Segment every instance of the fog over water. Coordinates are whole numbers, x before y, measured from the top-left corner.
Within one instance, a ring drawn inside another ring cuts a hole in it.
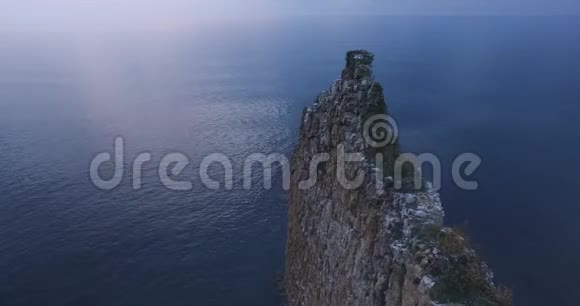
[[[220,23],[226,20],[242,20],[246,21],[269,20],[284,17],[311,15],[317,16],[340,15],[350,19],[354,15],[436,15],[453,16],[504,15],[580,15],[580,2],[573,0],[557,0],[553,1],[537,0],[442,0],[438,1],[422,0],[356,0],[322,0],[318,1],[296,0],[283,0],[279,1],[265,0],[163,0],[107,0],[93,1],[59,0],[48,1],[38,0],[5,2],[0,5],[0,31],[11,29],[22,31],[35,30],[72,32],[91,30],[107,30],[111,31],[131,29],[152,30],[184,29],[209,23]]]

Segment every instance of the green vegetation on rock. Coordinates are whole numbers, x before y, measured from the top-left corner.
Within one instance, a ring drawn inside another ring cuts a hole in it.
[[[460,303],[465,305],[482,306],[508,306],[512,305],[511,291],[504,287],[495,287],[490,280],[489,272],[486,265],[479,257],[474,255],[465,228],[443,228],[434,224],[427,224],[418,230],[415,237],[419,241],[437,248],[449,261],[442,264],[433,264],[431,272],[437,279],[431,293],[432,300],[442,303]]]

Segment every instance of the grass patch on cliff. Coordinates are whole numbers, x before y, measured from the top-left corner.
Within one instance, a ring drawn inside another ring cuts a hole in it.
[[[401,181],[401,192],[416,192],[424,190],[425,183],[422,178],[420,172],[415,168],[415,164],[409,161],[402,164],[401,173],[395,173],[395,163],[401,155],[400,144],[397,134],[393,141],[382,146],[378,147],[369,146],[366,150],[366,156],[377,164],[377,154],[382,154],[383,158],[383,173],[384,177],[400,177]],[[370,90],[369,99],[369,105],[366,114],[362,116],[363,122],[367,122],[371,117],[378,114],[389,116],[389,111],[384,99],[383,88],[378,82],[374,82]],[[419,188],[415,188],[415,175],[419,173],[419,178],[422,182]],[[394,131],[385,132],[392,135]]]
[[[431,292],[432,299],[440,303],[461,303],[466,305],[489,306],[508,306],[512,305],[512,295],[510,290],[504,287],[496,288],[490,285],[487,279],[487,271],[477,264],[463,263],[458,263],[453,265],[444,275],[440,277]]]
[[[400,154],[399,142],[397,138],[392,143],[388,143],[380,147],[375,147],[369,146],[365,152],[367,157],[375,162],[377,154],[382,154],[383,158],[383,175],[386,177],[394,175],[394,165],[396,160]],[[370,103],[366,113],[362,118],[364,123],[373,116],[379,114],[384,115],[388,115],[388,110],[386,105],[382,86],[377,82],[375,82],[372,87],[370,92],[369,99]]]
[[[479,257],[473,255],[470,240],[465,226],[461,226],[450,229],[445,229],[435,224],[428,224],[418,229],[415,237],[421,242],[436,247],[448,258],[449,262],[433,264],[431,274],[437,278],[437,282],[432,289],[431,294],[432,299],[440,303],[461,303],[465,305],[490,306],[512,306],[512,295],[510,290],[502,286],[496,287],[490,282],[487,267]]]
[[[442,229],[442,227],[436,224],[426,224],[420,228],[414,233],[414,237],[420,241],[427,242],[434,242],[436,241],[438,236]]]
[[[401,155],[400,145],[398,135],[389,121],[387,124],[389,130],[381,130],[384,134],[394,138],[391,142],[385,144],[379,147],[370,145],[366,147],[365,152],[366,157],[377,165],[377,154],[383,155],[383,177],[400,178],[402,188],[399,189],[403,192],[418,192],[424,190],[425,181],[423,180],[420,169],[416,169],[416,165],[409,161],[402,164],[401,173],[395,173],[395,165],[397,160]],[[374,57],[373,53],[363,50],[355,50],[347,52],[346,59],[346,67],[343,71],[343,78],[354,78],[361,75],[372,76],[372,64]],[[367,97],[363,100],[368,103],[365,112],[362,116],[363,124],[366,124],[370,118],[376,115],[380,115],[391,116],[385,100],[383,87],[380,83],[372,81],[370,85]],[[415,175],[417,175],[422,182],[419,187],[415,187]],[[373,119],[372,123],[376,124],[379,120]],[[364,68],[370,71],[357,71]],[[364,131],[369,133],[375,135],[370,131]]]

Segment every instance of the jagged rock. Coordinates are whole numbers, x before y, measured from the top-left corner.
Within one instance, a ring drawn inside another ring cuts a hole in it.
[[[499,305],[500,302],[480,303],[479,297],[469,292],[463,296],[446,296],[449,287],[441,284],[451,278],[445,275],[457,265],[490,275],[485,265],[471,252],[451,248],[458,239],[449,238],[442,227],[444,212],[437,192],[428,183],[422,190],[404,191],[393,189],[393,163],[399,154],[396,140],[379,148],[368,144],[364,136],[365,121],[374,115],[387,113],[381,85],[373,80],[372,70],[373,54],[362,50],[348,52],[341,78],[333,83],[328,91],[323,92],[312,106],[304,111],[299,140],[292,161],[285,287],[289,305],[345,305],[428,306],[436,305],[434,294],[443,301],[477,305]],[[330,160],[318,165],[316,182],[312,188],[300,188],[300,182],[310,178],[311,162],[321,153],[328,153]],[[347,153],[361,153],[362,161],[346,163],[343,168],[336,163],[341,144]],[[342,171],[350,181],[362,173],[364,177],[358,188],[347,188],[337,177]],[[489,278],[476,290],[490,291],[490,296],[495,296],[495,288]],[[382,153],[386,162],[382,167],[376,164],[375,153]]]

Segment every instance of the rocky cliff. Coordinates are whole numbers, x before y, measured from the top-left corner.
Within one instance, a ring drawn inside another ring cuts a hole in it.
[[[311,107],[304,111],[298,144],[292,159],[292,164],[285,286],[289,305],[380,305],[395,306],[452,305],[510,305],[509,291],[496,288],[492,281],[492,275],[485,264],[468,245],[466,237],[455,230],[443,227],[443,211],[438,193],[427,183],[418,187],[403,183],[411,167],[406,167],[399,178],[394,166],[400,152],[395,128],[387,124],[379,127],[384,131],[373,129],[367,124],[376,118],[388,120],[382,87],[374,80],[372,72],[373,55],[365,50],[347,52],[346,65],[339,79],[333,83],[329,90],[322,93]],[[373,138],[364,130],[370,128],[376,134],[390,140],[382,142]]]

